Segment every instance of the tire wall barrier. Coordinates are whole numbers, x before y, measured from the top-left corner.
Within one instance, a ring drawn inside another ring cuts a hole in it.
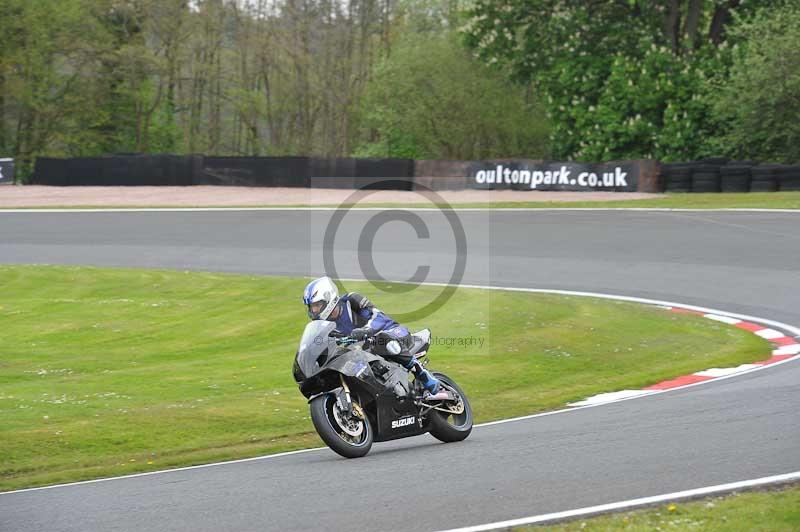
[[[202,157],[203,161],[200,174],[191,176],[191,184],[200,185],[244,186],[257,187],[295,187],[308,188],[309,184],[308,174],[309,158],[305,157]]]
[[[661,190],[668,192],[767,192],[800,190],[800,164],[790,165],[770,164],[747,160],[740,161],[721,158],[708,158],[697,161],[682,163],[662,163],[660,171]]]
[[[760,164],[754,161],[735,161],[722,158],[710,158],[686,163],[662,163],[652,160],[613,161],[599,164],[518,159],[503,159],[479,161],[437,160],[295,157],[236,157],[189,155],[118,155],[105,157],[53,158],[38,157],[30,184],[57,186],[181,186],[200,185],[350,189],[432,190],[495,189],[530,190],[593,190],[655,192],[761,192],[800,190],[800,165]]]
[[[29,184],[58,186],[173,186],[208,185],[266,187],[338,188],[351,189],[355,188],[411,190],[413,186],[414,160],[393,158],[383,159],[285,157],[238,157],[153,155],[119,156],[59,159],[39,157]]]

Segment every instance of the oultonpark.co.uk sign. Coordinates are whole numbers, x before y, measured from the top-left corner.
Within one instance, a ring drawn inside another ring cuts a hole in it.
[[[470,166],[469,173],[469,183],[472,188],[483,189],[551,190],[583,191],[581,190],[633,191],[637,190],[638,166],[624,163],[593,164],[571,163],[533,163],[508,161],[501,163],[477,163]]]

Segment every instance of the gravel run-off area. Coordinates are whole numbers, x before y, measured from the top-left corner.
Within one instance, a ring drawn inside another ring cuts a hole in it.
[[[0,208],[92,206],[149,207],[244,206],[297,205],[334,205],[342,203],[370,204],[375,203],[430,203],[430,197],[421,192],[397,191],[362,191],[331,189],[234,187],[214,186],[169,187],[165,186],[106,187],[2,186],[0,190]],[[436,192],[436,201],[443,200],[452,204],[494,202],[529,202],[533,201],[554,202],[653,199],[664,196],[660,194],[625,192],[579,192],[488,190],[454,190]]]

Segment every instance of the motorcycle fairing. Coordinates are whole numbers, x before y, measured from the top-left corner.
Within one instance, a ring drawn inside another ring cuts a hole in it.
[[[382,377],[386,381],[376,399],[376,409],[377,417],[375,441],[385,441],[423,433],[428,430],[420,426],[418,414],[420,409],[415,405],[411,388],[408,378],[408,372],[399,365],[391,363],[391,369]],[[399,422],[413,416],[413,423],[407,424],[397,423],[392,427],[393,422]]]

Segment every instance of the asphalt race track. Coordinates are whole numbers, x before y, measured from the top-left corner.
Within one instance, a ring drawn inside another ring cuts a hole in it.
[[[367,458],[344,460],[327,449],[239,463],[0,495],[0,530],[192,530],[441,530],[535,515],[797,471],[800,465],[800,362],[793,361],[742,376],[634,400],[478,428],[464,443],[445,445],[428,436],[375,445]],[[471,211],[457,213],[466,235],[466,270],[461,283],[574,290],[644,297],[703,306],[800,325],[800,214],[752,212],[529,211],[525,212]],[[323,274],[322,243],[332,211],[220,211],[212,212],[0,213],[0,262],[153,267],[290,275]],[[430,230],[421,239],[407,223],[393,220],[378,228],[372,253],[356,244],[363,227],[378,227],[377,211],[348,212],[340,227],[333,253],[340,278],[363,278],[359,259],[371,254],[379,275],[392,280],[408,279],[419,265],[431,266],[427,281],[447,282],[455,262],[453,231],[440,212],[415,212]],[[292,354],[287,352],[287,379]]]

